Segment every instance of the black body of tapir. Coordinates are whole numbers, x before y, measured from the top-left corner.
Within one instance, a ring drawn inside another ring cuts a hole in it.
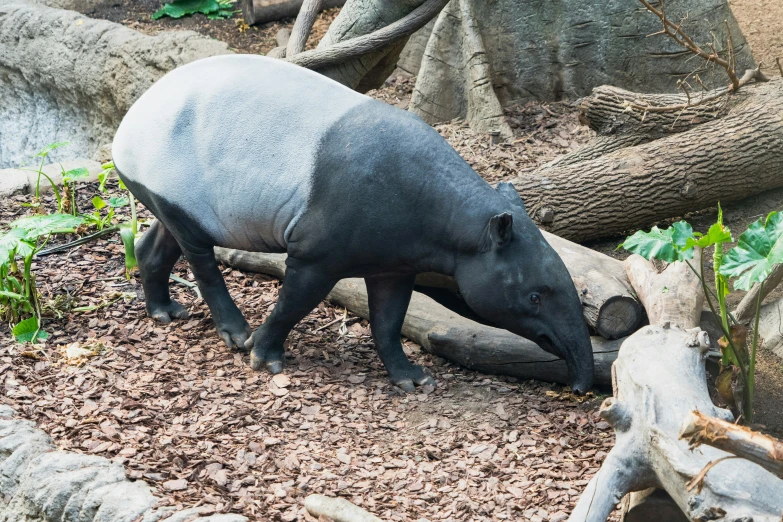
[[[148,314],[161,322],[188,316],[185,308],[169,298],[169,272],[182,253],[187,259],[221,337],[230,347],[251,348],[252,368],[267,367],[272,373],[282,372],[285,340],[292,327],[321,302],[340,278],[364,277],[367,285],[371,327],[377,351],[393,382],[406,390],[435,381],[424,369],[409,362],[402,349],[399,337],[417,273],[431,271],[454,276],[468,305],[480,315],[566,360],[573,389],[584,392],[593,385],[593,353],[578,294],[563,263],[527,215],[523,204],[512,185],[489,186],[434,129],[412,114],[357,93],[321,75],[275,59],[238,54],[200,60],[170,72],[139,98],[122,121],[113,144],[113,159],[122,180],[158,219],[138,243],[137,254]],[[264,252],[288,252],[286,276],[276,305],[264,324],[251,335],[248,324],[229,295],[212,251],[214,246]]]

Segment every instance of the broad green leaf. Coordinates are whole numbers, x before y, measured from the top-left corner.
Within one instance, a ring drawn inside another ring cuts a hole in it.
[[[101,165],[101,167],[103,170],[107,170],[114,169],[115,167],[114,163],[111,161]]]
[[[0,262],[4,263],[10,260],[10,258],[17,250],[21,242],[25,239],[27,232],[22,229],[12,229],[1,236],[0,237]]]
[[[35,342],[38,340],[44,340],[48,338],[50,334],[38,329],[38,321],[36,317],[31,317],[24,320],[19,323],[13,328],[12,332],[17,341],[21,343],[24,342]]]
[[[84,167],[80,167],[75,169],[70,170],[64,173],[63,176],[64,181],[69,182],[78,179],[84,179],[89,177],[90,173],[88,169]]]
[[[730,250],[724,255],[720,271],[724,276],[737,278],[734,284],[735,289],[749,290],[753,284],[764,281],[770,274],[774,265],[783,263],[783,215],[777,212],[771,212],[766,219],[762,218],[751,224],[748,228],[739,238],[738,245]]]
[[[656,259],[668,262],[680,261],[693,258],[693,248],[688,246],[688,241],[693,239],[692,227],[686,221],[681,221],[662,231],[657,227],[653,227],[650,232],[638,231],[627,239],[620,246],[649,260]]]
[[[126,206],[129,204],[129,199],[125,197],[110,197],[109,202],[109,206],[113,207],[111,208],[116,208]]]
[[[180,18],[184,16],[199,13],[207,15],[218,12],[221,7],[217,0],[174,0],[173,2],[164,4],[163,7],[152,15],[152,19],[158,19],[164,16],[168,16],[172,18]]]
[[[108,205],[107,204],[101,197],[96,195],[92,200],[93,207],[97,210],[99,210],[106,207]]]
[[[8,291],[0,290],[0,296],[5,297],[11,298],[17,300],[25,299],[25,296],[21,294],[13,292]]]
[[[27,238],[31,239],[50,234],[59,231],[75,229],[84,222],[83,216],[74,216],[70,214],[56,213],[52,214],[44,215],[29,216],[18,219],[10,224],[10,228],[18,228],[27,231]]]
[[[35,155],[39,157],[44,157],[54,150],[61,147],[65,146],[69,144],[68,142],[56,142],[47,145]]]

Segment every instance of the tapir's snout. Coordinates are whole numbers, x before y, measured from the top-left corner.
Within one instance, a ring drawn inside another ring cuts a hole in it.
[[[585,325],[583,333],[576,339],[565,340],[559,348],[566,362],[569,376],[569,382],[573,392],[579,395],[583,395],[593,388],[595,374],[594,369],[594,361],[592,347],[590,340],[589,333]]]

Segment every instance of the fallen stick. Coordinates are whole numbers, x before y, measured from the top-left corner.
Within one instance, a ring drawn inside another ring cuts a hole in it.
[[[549,382],[568,383],[568,372],[564,361],[546,352],[531,341],[504,330],[481,324],[461,316],[419,292],[414,291],[402,329],[402,334],[429,352],[471,369],[487,373],[507,375],[527,379],[536,379]],[[262,273],[279,278],[284,278],[286,256],[282,254],[260,254],[220,248],[215,248],[216,257],[220,263],[242,270]],[[339,281],[327,298],[365,319],[370,318],[364,279],[351,278]],[[601,337],[592,337],[595,366],[595,379],[597,384],[609,384],[611,379],[611,367],[622,340],[609,341]]]
[[[745,427],[734,424],[720,419],[709,417],[698,411],[693,411],[683,422],[680,437],[687,440],[692,448],[704,444],[717,448],[755,463],[783,479],[783,442]]]
[[[627,262],[630,280],[642,286],[636,290],[650,317],[651,325],[643,328],[624,341],[612,370],[615,396],[604,401],[599,414],[615,429],[616,443],[580,498],[569,520],[573,522],[603,522],[626,494],[655,488],[665,489],[689,520],[752,520],[756,522],[780,522],[783,511],[783,481],[757,464],[706,445],[693,452],[679,436],[683,421],[695,410],[711,417],[733,420],[730,412],[716,407],[711,401],[706,382],[705,355],[711,348],[708,334],[697,327],[703,298],[699,281],[684,263],[673,263],[660,275],[652,264],[634,255]],[[644,510],[644,503],[633,502],[636,516],[659,517],[661,511]],[[688,301],[696,310],[679,306],[677,300],[684,295],[698,296]]]
[[[309,514],[315,517],[325,516],[337,522],[383,522],[382,520],[363,509],[342,498],[329,497],[324,495],[313,494],[306,497],[304,505]]]

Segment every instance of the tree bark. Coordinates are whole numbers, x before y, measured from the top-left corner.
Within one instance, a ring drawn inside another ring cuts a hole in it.
[[[673,263],[660,275],[651,264],[641,263],[634,255],[627,263],[631,280],[640,284],[638,295],[650,314],[651,326],[645,327],[623,342],[612,372],[615,397],[605,400],[601,408],[601,416],[615,428],[616,444],[580,498],[569,521],[605,521],[616,504],[627,493],[655,487],[665,489],[689,520],[746,520],[779,522],[783,508],[783,481],[753,462],[741,458],[723,459],[732,455],[709,446],[693,452],[679,436],[682,423],[694,410],[729,421],[733,419],[731,413],[714,406],[710,399],[706,380],[705,355],[710,348],[709,336],[695,325],[697,312],[677,306],[677,299],[687,291],[697,292],[699,284],[684,263]],[[672,281],[685,287],[681,292],[671,292]],[[668,301],[675,305],[673,310],[655,303]],[[693,306],[699,306],[699,298],[689,301]]]
[[[741,426],[719,419],[709,417],[697,411],[693,411],[685,420],[682,426],[680,437],[686,439],[693,448],[703,444],[714,447],[755,463],[783,479],[783,442],[745,427]]]
[[[303,4],[303,0],[240,0],[240,4],[245,22],[250,25],[262,24],[267,22],[280,20],[284,18],[295,17]],[[320,9],[343,6],[346,0],[324,0],[323,4]]]
[[[423,294],[414,291],[403,326],[402,334],[418,344],[427,351],[448,360],[481,372],[513,376],[525,379],[536,379],[551,382],[568,383],[568,372],[564,361],[544,351],[534,343],[507,331],[475,322],[447,309]],[[216,257],[221,263],[242,270],[263,273],[283,279],[285,272],[285,254],[262,254],[215,248]],[[352,278],[339,281],[327,298],[347,308],[360,317],[369,319],[369,311],[365,284],[363,279]],[[621,340],[609,341],[599,337],[593,337],[596,384],[610,384],[611,365],[616,356]]]
[[[607,136],[598,150],[595,145],[513,180],[531,215],[545,229],[567,239],[580,241],[621,234],[656,223],[663,218],[678,216],[713,206],[718,202],[727,203],[783,186],[783,89],[783,81],[776,79],[765,83],[749,84],[736,94],[724,116],[698,125],[688,130],[653,141],[615,150]],[[618,109],[617,116],[626,114]]]

